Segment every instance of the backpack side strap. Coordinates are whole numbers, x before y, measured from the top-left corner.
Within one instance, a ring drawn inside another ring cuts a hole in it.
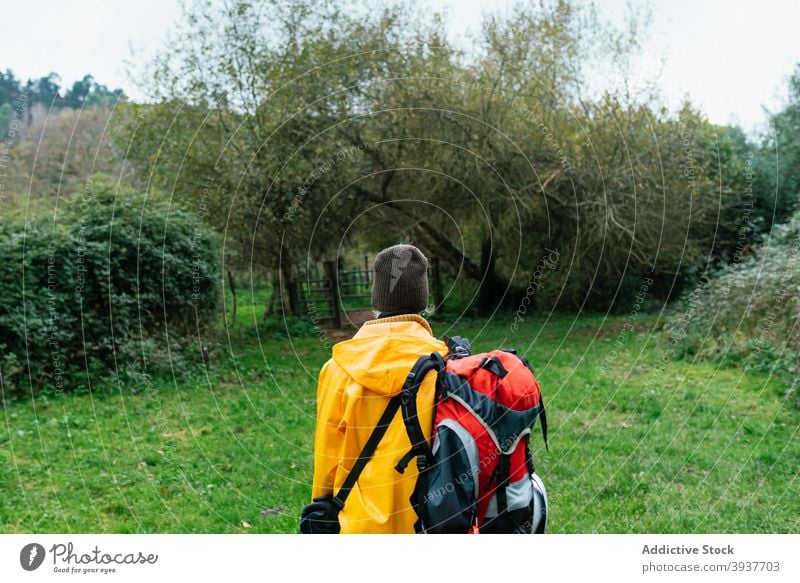
[[[358,458],[338,492],[332,499],[337,514],[343,507],[351,491],[358,479],[364,468],[374,453],[379,443],[385,434],[388,428],[401,405],[401,395],[399,394],[391,398],[380,418],[363,448]]]
[[[540,424],[544,442],[546,450],[549,452],[548,442],[547,435],[547,422],[546,411],[544,406],[543,399],[540,394],[540,403],[541,409],[539,415]],[[524,356],[518,355],[518,357],[527,368],[533,373],[533,368],[528,361]]]

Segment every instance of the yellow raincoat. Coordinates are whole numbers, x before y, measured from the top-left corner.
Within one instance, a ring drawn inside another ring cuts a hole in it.
[[[312,497],[337,493],[392,396],[400,392],[406,376],[419,356],[437,351],[446,357],[447,345],[433,337],[428,322],[420,316],[411,314],[387,317],[366,322],[352,339],[334,345],[332,358],[324,366],[320,374],[317,395],[317,419],[315,439],[315,458]],[[411,447],[402,419],[402,414],[399,410],[350,494],[339,516],[342,533],[413,533],[416,517],[409,500],[417,479],[416,463],[412,461],[402,475],[394,469],[398,461]],[[435,382],[435,374],[426,376],[418,395],[418,414],[426,438],[430,439]]]

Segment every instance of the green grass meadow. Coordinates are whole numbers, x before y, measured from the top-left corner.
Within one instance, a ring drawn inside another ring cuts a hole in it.
[[[296,533],[298,513],[311,494],[316,375],[331,350],[314,333],[301,337],[255,326],[263,308],[263,292],[252,298],[241,289],[237,324],[220,328],[222,351],[205,370],[173,379],[148,379],[122,386],[104,385],[91,393],[54,395],[15,401],[0,412],[0,532],[221,533]],[[626,316],[556,316],[526,319],[513,333],[511,315],[485,321],[432,321],[435,334],[461,334],[472,339],[475,350],[515,346],[530,359],[541,383],[549,420],[549,452],[545,452],[538,428],[531,439],[537,468],[547,485],[550,502],[549,531],[557,533],[724,532],[798,532],[800,512],[800,412],[780,380],[732,365],[676,360],[659,333],[659,316],[639,316],[632,329]]]

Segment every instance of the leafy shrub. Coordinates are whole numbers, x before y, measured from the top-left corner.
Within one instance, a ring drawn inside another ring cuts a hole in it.
[[[800,267],[800,213],[787,224],[774,227],[772,233],[756,251],[738,263],[733,263],[715,277],[703,281],[676,304],[671,323],[667,326],[680,355],[701,357],[727,361],[742,361],[750,367],[767,371],[773,370],[788,378],[794,377],[800,363]]]
[[[324,337],[325,333],[320,323],[315,323],[308,317],[298,316],[284,317],[273,317],[265,321],[263,325],[266,331],[271,331],[271,339],[280,340],[292,338],[305,338],[317,336]]]
[[[172,364],[169,359],[185,357],[191,350],[191,339],[203,334],[214,321],[219,303],[217,284],[219,279],[214,236],[198,217],[162,201],[130,192],[116,192],[112,184],[101,177],[97,177],[57,215],[39,216],[28,222],[10,221],[0,225],[0,364],[4,391],[45,388],[68,391],[87,385],[87,378],[112,372],[122,376],[139,367],[154,370]]]

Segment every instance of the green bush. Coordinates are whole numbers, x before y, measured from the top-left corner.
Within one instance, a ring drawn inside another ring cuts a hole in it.
[[[198,216],[149,197],[129,192],[116,192],[113,184],[98,176],[56,215],[39,216],[27,222],[13,220],[0,225],[0,368],[5,394],[21,390],[47,388],[56,392],[78,390],[99,376],[115,374],[122,376],[167,368],[190,351],[203,352],[197,342],[214,322],[219,303],[217,249],[214,237]]]
[[[771,235],[751,254],[738,263],[731,264],[715,277],[703,281],[676,304],[671,321],[667,328],[671,335],[679,356],[701,357],[724,361],[740,361],[752,368],[765,371],[773,371],[789,380],[795,378],[800,362],[800,265],[800,213],[787,224],[774,227]]]

